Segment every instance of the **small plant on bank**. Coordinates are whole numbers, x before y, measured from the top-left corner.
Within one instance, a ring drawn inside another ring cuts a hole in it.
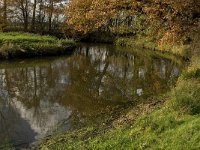
[[[181,112],[185,112],[192,115],[200,114],[200,85],[199,81],[194,80],[190,79],[191,80],[183,80],[179,81],[179,85],[175,88],[174,93],[174,97],[173,106],[175,110],[179,110]]]

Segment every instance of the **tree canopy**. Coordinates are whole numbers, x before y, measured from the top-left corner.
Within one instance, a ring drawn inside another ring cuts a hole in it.
[[[65,10],[65,14],[67,17],[66,23],[69,28],[84,34],[98,30],[102,28],[111,32],[120,34],[137,33],[143,34],[151,36],[156,34],[160,45],[165,41],[169,42],[178,41],[183,38],[187,39],[187,34],[189,30],[192,30],[195,25],[200,16],[200,1],[198,0],[139,0],[71,0]]]

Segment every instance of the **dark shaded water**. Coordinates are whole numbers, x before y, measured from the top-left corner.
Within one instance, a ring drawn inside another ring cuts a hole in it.
[[[63,131],[75,128],[72,118],[77,118],[81,123],[87,115],[96,114],[103,111],[108,107],[114,107],[130,101],[135,101],[140,97],[144,98],[165,92],[169,89],[171,85],[174,85],[181,70],[181,66],[169,60],[156,57],[152,58],[142,54],[137,53],[133,54],[119,52],[115,52],[113,46],[99,45],[87,45],[79,47],[71,56],[52,58],[25,60],[18,60],[0,63],[0,145],[9,142],[19,147],[25,146],[50,134],[55,131]]]

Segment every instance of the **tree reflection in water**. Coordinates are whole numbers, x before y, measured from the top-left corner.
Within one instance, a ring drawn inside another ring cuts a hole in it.
[[[24,144],[28,144],[47,135],[56,130],[68,130],[73,128],[73,123],[70,117],[76,117],[81,120],[85,116],[103,111],[107,107],[113,107],[129,101],[136,101],[140,96],[144,99],[150,96],[165,92],[170,86],[174,84],[181,70],[181,66],[165,59],[146,57],[136,54],[132,54],[114,51],[112,47],[103,45],[98,46],[91,45],[78,48],[73,55],[69,57],[39,59],[20,61],[6,62],[1,65],[0,74],[0,145],[7,140],[17,145]],[[67,119],[65,126],[57,126]]]

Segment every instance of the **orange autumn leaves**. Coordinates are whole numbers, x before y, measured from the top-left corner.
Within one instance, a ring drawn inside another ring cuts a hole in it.
[[[159,41],[159,45],[169,44],[173,45],[175,43],[184,44],[187,39],[188,39],[189,35],[194,29],[195,28],[194,24],[199,21],[200,13],[200,1],[198,0],[163,0],[162,2],[158,0],[152,0],[152,4],[149,8],[153,8],[154,6],[154,11],[151,11],[147,12],[148,16],[152,17],[153,21],[157,20],[160,24],[159,30],[159,37],[160,37]],[[156,6],[152,5],[156,2]],[[155,26],[154,22],[151,23]],[[156,11],[157,13],[154,12]]]
[[[98,28],[102,25],[105,24],[107,16],[104,8],[103,10],[101,5],[100,7],[100,3],[97,3],[93,0],[74,0],[70,2],[66,9],[65,13],[67,17],[67,22],[68,26],[72,26],[77,31],[86,33],[94,29]]]
[[[111,28],[110,23],[114,18],[119,22],[121,18],[132,17],[134,21],[138,21],[133,18],[139,18],[142,16],[143,21],[139,21],[141,26],[137,29],[136,22],[131,22],[130,30],[135,30],[141,32],[146,32],[145,35],[149,32],[145,30],[151,30],[151,34],[148,36],[157,36],[157,40],[160,40],[160,43],[172,41],[176,41],[183,37],[188,36],[184,33],[191,29],[191,25],[195,22],[196,16],[199,16],[200,12],[200,0],[71,0],[65,10],[65,14],[67,18],[66,21],[68,28],[72,29],[81,33],[85,34],[96,30],[103,26],[108,27],[112,32],[112,26]],[[120,26],[116,29],[119,30]],[[123,26],[123,24],[118,24]]]
[[[94,30],[99,28],[103,25],[106,25],[110,19],[114,17],[118,12],[119,9],[125,9],[130,8],[130,0],[71,0],[66,8],[65,13],[67,17],[67,25],[80,32],[87,33]],[[132,2],[135,0],[131,0]]]

